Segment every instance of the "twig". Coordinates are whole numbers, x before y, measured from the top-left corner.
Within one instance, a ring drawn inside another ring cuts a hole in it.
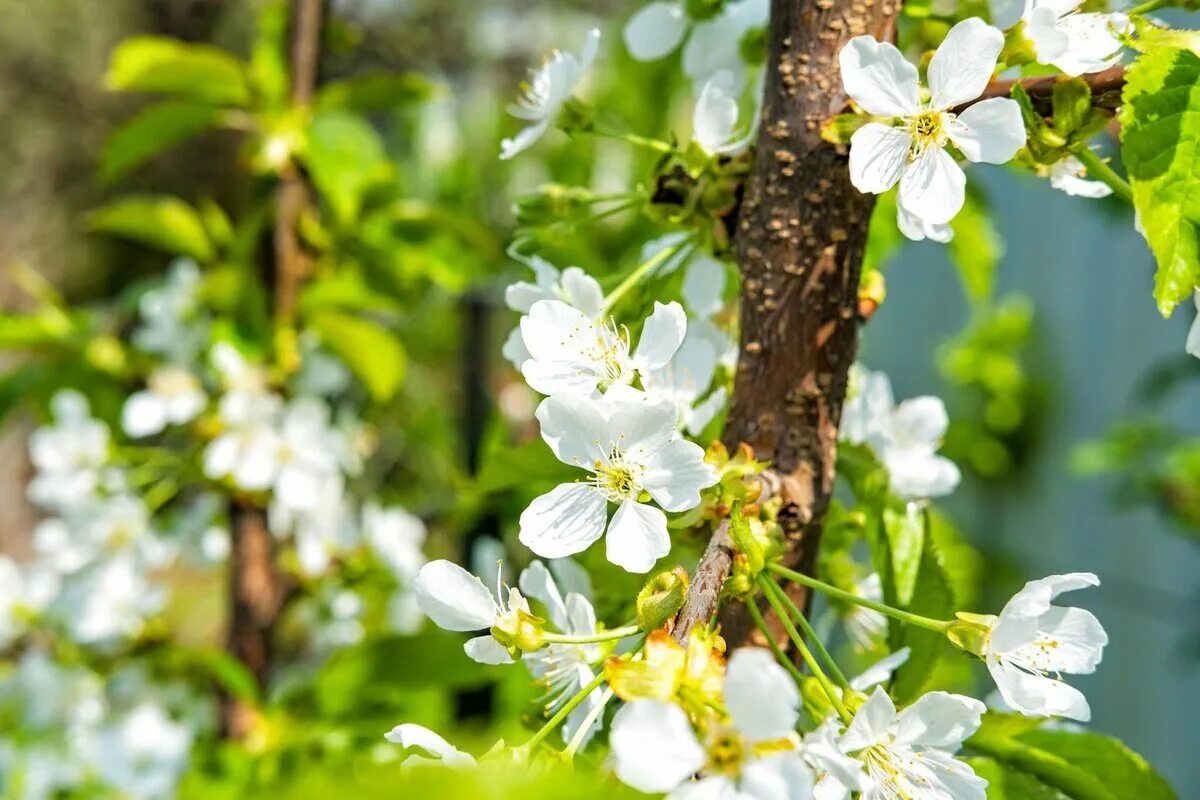
[[[979,99],[1002,97],[1009,97],[1013,86],[1018,82],[1034,102],[1039,111],[1048,111],[1053,92],[1054,85],[1066,76],[1051,75],[1039,77],[990,81]],[[1121,94],[1125,81],[1125,68],[1118,65],[1099,72],[1080,76],[1092,90],[1094,107],[1111,110],[1119,108],[1121,101]],[[976,101],[951,109],[956,113],[960,113]]]

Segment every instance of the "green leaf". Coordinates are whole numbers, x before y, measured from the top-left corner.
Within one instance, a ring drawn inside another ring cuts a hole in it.
[[[249,66],[249,74],[254,87],[263,105],[272,108],[279,108],[287,102],[290,85],[290,78],[286,43],[289,18],[288,5],[280,0],[270,0],[263,7],[258,16],[257,34],[253,45]]]
[[[987,794],[988,800],[1071,800],[1067,795],[1043,783],[1034,777],[990,758],[971,758],[966,761],[980,777],[988,781]]]
[[[111,90],[162,93],[188,99],[243,107],[249,101],[250,93],[242,62],[223,50],[209,45],[187,43],[166,37],[142,36],[124,40],[113,52],[105,79],[106,86]]]
[[[362,118],[343,112],[331,111],[315,114],[308,127],[304,159],[315,186],[329,204],[338,220],[344,224],[352,222],[358,215],[364,194],[368,187],[389,177],[390,169],[381,140],[373,128]]]
[[[148,160],[167,149],[197,134],[221,126],[225,113],[219,108],[209,104],[181,101],[167,101],[149,107],[116,129],[105,143],[100,156],[99,171],[102,181],[109,183],[115,182]]]
[[[1060,79],[1054,84],[1052,92],[1052,124],[1054,131],[1064,138],[1068,138],[1073,132],[1082,127],[1090,119],[1092,108],[1092,95],[1089,86],[1080,77]]]
[[[361,76],[325,84],[318,92],[313,105],[320,112],[345,111],[368,112],[386,110],[427,100],[435,94],[435,86],[426,78],[416,73],[382,73]]]
[[[483,496],[523,486],[560,483],[571,480],[579,476],[578,470],[560,462],[540,438],[515,447],[498,440],[491,441],[482,455],[475,488]]]
[[[907,661],[898,671],[890,688],[893,698],[899,703],[915,701],[926,689],[942,656],[953,654],[944,634],[908,625],[894,625],[890,626],[892,648],[909,647],[911,652]],[[950,619],[956,609],[956,600],[933,537],[926,536],[911,602],[904,606],[909,611],[935,619]]]
[[[1126,73],[1122,112],[1122,156],[1132,188],[1134,205],[1157,264],[1154,294],[1160,313],[1168,317],[1179,302],[1189,297],[1200,279],[1200,243],[1197,226],[1200,222],[1200,160],[1197,153],[1200,125],[1200,57],[1190,49],[1156,46],[1140,55]]]
[[[889,507],[884,509],[884,529],[889,545],[895,600],[901,607],[906,607],[912,602],[918,574],[920,569],[925,541],[925,529],[923,513],[910,513],[905,509],[894,509]]]
[[[381,402],[391,399],[399,388],[405,375],[407,366],[407,353],[402,343],[390,332],[375,322],[354,315],[334,312],[320,312],[310,317],[309,324],[318,334],[327,348],[340,357],[364,385],[375,400]]]
[[[121,198],[90,213],[87,218],[88,230],[133,240],[172,254],[191,256],[202,262],[211,261],[215,256],[215,249],[209,237],[199,213],[191,205],[176,197],[165,195],[134,195]]]

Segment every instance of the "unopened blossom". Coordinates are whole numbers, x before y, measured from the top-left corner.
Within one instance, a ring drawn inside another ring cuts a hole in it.
[[[739,93],[746,84],[748,71],[741,49],[741,41],[751,31],[766,25],[769,13],[769,0],[729,0],[717,14],[707,19],[694,20],[689,17],[682,2],[653,2],[646,5],[630,18],[623,32],[625,44],[631,56],[638,61],[656,61],[671,53],[687,38],[682,55],[682,70],[698,88],[715,73],[727,70],[734,78],[734,90]]]
[[[189,371],[180,367],[166,366],[158,369],[149,376],[146,389],[134,393],[126,400],[122,412],[122,427],[129,436],[136,438],[154,435],[164,430],[167,426],[186,424],[195,418],[205,407],[208,399],[197,378]]]
[[[899,712],[885,690],[877,687],[874,692],[858,710],[838,744],[843,752],[855,755],[865,766],[865,782],[861,787],[862,797],[874,800],[985,800],[987,781],[977,776],[969,765],[953,757],[964,740],[978,729],[986,706],[973,698],[941,692],[930,692]]]
[[[571,97],[597,54],[600,36],[598,28],[588,32],[583,48],[578,55],[555,50],[531,76],[518,102],[507,107],[509,114],[530,123],[514,137],[501,141],[501,159],[509,159],[533,145],[551,125],[563,106]]]
[[[636,349],[631,350],[628,331],[611,320],[597,321],[578,309],[556,299],[535,302],[520,323],[524,344],[531,357],[520,366],[522,373],[530,387],[543,394],[592,396],[613,386],[629,384],[637,374],[662,368],[669,362],[684,340],[687,324],[686,315],[679,303],[655,303],[653,312],[645,321]]]
[[[865,35],[852,38],[839,54],[842,79],[847,94],[868,114],[891,119],[887,122],[872,121],[857,129],[851,138],[850,173],[852,184],[862,192],[882,193],[899,183],[898,201],[908,213],[932,225],[946,224],[960,211],[965,199],[965,174],[945,147],[951,143],[970,161],[1000,164],[1009,161],[1025,143],[1026,133],[1018,104],[1009,98],[993,98],[974,103],[960,113],[953,110],[980,97],[992,77],[1005,39],[1001,32],[975,17],[956,23],[932,57],[928,69],[931,96],[923,102],[916,68],[892,44]]]
[[[520,541],[541,557],[558,558],[582,552],[607,533],[605,554],[611,562],[631,572],[645,572],[671,550],[665,511],[683,512],[699,504],[701,490],[716,483],[718,474],[704,460],[704,449],[677,436],[677,407],[668,400],[651,398],[625,386],[598,400],[573,396],[549,397],[536,412],[544,439],[561,462],[583,468],[590,476],[581,482],[564,483],[535,499],[520,517]],[[608,504],[617,504],[617,512],[608,520]],[[641,501],[643,492],[648,493],[656,505]]]
[[[45,508],[62,511],[72,508],[91,498],[104,479],[104,470],[109,458],[110,437],[108,426],[92,417],[86,397],[72,390],[59,390],[50,401],[55,424],[39,428],[31,434],[29,442],[30,459],[37,473],[28,485],[27,494],[32,501]]]
[[[1090,198],[1103,198],[1112,194],[1112,188],[1102,181],[1086,179],[1087,172],[1086,167],[1075,156],[1065,156],[1049,168],[1050,183],[1052,187],[1072,196]]]
[[[719,386],[710,393],[709,389],[717,366],[718,355],[711,341],[704,337],[699,328],[692,327],[686,334],[682,344],[668,364],[659,369],[642,373],[643,387],[648,395],[668,399],[677,407],[680,428],[697,436],[724,407],[727,399],[725,387]]]
[[[1019,22],[1024,22],[1024,36],[1032,46],[1038,63],[1052,65],[1068,75],[1076,76],[1101,71],[1119,62],[1123,44],[1120,37],[1131,28],[1128,17],[1122,13],[1104,13],[1082,12],[1083,0],[996,0],[992,3],[993,18],[998,26],[1007,28]]]
[[[941,400],[932,396],[915,397],[895,405],[890,382],[885,374],[856,367],[851,374],[851,388],[844,409],[840,436],[848,442],[870,444],[888,472],[892,491],[902,499],[919,500],[950,494],[958,484],[961,474],[952,461],[936,453],[948,426],[948,416]]]
[[[534,304],[542,300],[559,300],[579,310],[590,319],[598,320],[603,316],[604,293],[598,282],[579,267],[572,266],[560,271],[543,258],[533,255],[527,261],[535,276],[534,282],[522,281],[516,282],[506,287],[505,302],[510,309],[524,314],[528,313]],[[503,356],[519,370],[522,364],[531,357],[526,348],[519,325],[511,331],[502,348]]]
[[[445,560],[435,560],[422,566],[413,585],[418,606],[435,624],[446,630],[463,632],[497,628],[514,635],[525,620],[532,618],[527,601],[517,588],[508,588],[506,600],[503,586],[499,587],[495,598],[480,579],[457,565]],[[508,645],[502,643],[489,633],[468,640],[463,648],[472,659],[484,664],[505,664],[513,661]]]
[[[409,766],[423,764],[439,764],[453,768],[470,768],[476,766],[477,762],[473,756],[457,749],[438,734],[423,726],[410,723],[405,723],[396,726],[384,735],[386,740],[403,748],[418,751],[407,758],[402,764]]]
[[[799,752],[795,727],[799,718],[800,694],[791,678],[765,649],[746,648],[736,651],[730,659],[724,683],[724,705],[729,720],[711,720],[702,735],[698,735],[684,710],[677,704],[656,700],[635,700],[622,707],[614,718],[610,740],[615,774],[623,783],[647,793],[666,792],[669,800],[736,797],[740,800],[810,800],[815,779]]]
[[[1083,694],[1060,679],[1061,674],[1091,674],[1100,663],[1108,637],[1101,624],[1091,612],[1078,608],[1052,605],[1052,600],[1064,592],[1099,585],[1099,579],[1092,573],[1071,573],[1030,581],[1006,605],[998,617],[985,617],[980,620],[988,626],[980,652],[1007,705],[1020,713],[1032,716],[1061,716],[1085,722],[1090,720],[1090,708]]]

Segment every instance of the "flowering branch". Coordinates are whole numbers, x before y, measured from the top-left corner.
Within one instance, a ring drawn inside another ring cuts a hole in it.
[[[1010,97],[1014,84],[1020,84],[1033,101],[1039,105],[1039,110],[1048,110],[1050,101],[1055,84],[1064,78],[1060,74],[1038,77],[1015,79],[995,80],[988,84],[980,98]],[[1125,67],[1118,65],[1102,71],[1079,76],[1091,89],[1093,107],[1114,110],[1121,105],[1121,93],[1125,83]],[[962,111],[965,106],[952,109],[957,113]]]

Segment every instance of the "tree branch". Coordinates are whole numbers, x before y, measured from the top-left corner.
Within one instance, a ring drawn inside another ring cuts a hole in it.
[[[860,3],[853,0],[772,0],[763,113],[754,174],[747,186],[735,238],[741,277],[741,344],[733,398],[724,438],[731,449],[746,441],[759,458],[770,460],[784,504],[780,517],[788,544],[784,562],[803,571],[811,570],[834,481],[838,426],[849,372],[857,347],[857,288],[874,196],[858,192],[850,183],[846,151],[820,139],[821,123],[846,105],[836,57],[848,39],[867,32],[885,40],[893,27],[899,2]],[[733,565],[725,528],[718,528],[699,564],[677,624],[676,637],[685,639],[692,625],[711,616],[702,613]],[[731,602],[721,611],[722,632],[732,647],[750,640],[754,627],[745,607]],[[788,592],[802,609],[809,598],[802,587],[791,585]],[[787,638],[777,618],[768,613],[768,621],[779,642]]]
[[[1040,77],[1003,80],[994,80],[987,86],[979,99],[985,99],[997,97],[1009,97],[1013,86],[1019,82],[1039,110],[1048,113],[1054,85],[1066,76],[1053,75]],[[1125,68],[1118,65],[1099,72],[1080,76],[1092,90],[1094,107],[1112,110],[1118,109],[1121,102],[1121,94],[1125,81]],[[957,114],[977,101],[973,101],[952,110]]]

